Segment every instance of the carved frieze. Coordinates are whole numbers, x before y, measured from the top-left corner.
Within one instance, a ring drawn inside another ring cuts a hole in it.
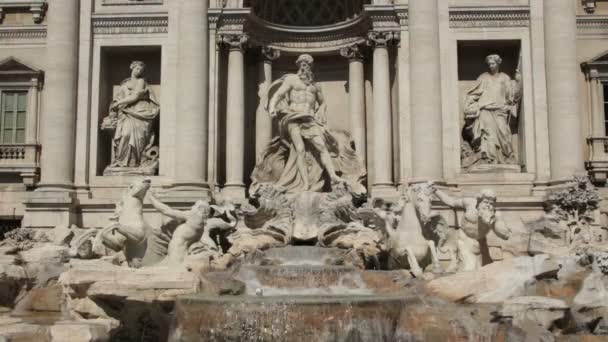
[[[585,16],[577,16],[577,28],[581,29],[590,30],[608,30],[608,16],[602,15]]]
[[[93,30],[94,34],[147,34],[168,33],[168,17],[164,15],[145,16],[141,15],[139,16],[122,17],[112,16],[93,16]]]
[[[475,28],[498,27],[528,27],[530,24],[530,15],[528,7],[522,8],[516,7],[514,8],[485,8],[481,9],[477,8],[454,8],[450,9],[450,28]]]
[[[47,29],[45,25],[41,26],[30,26],[0,27],[0,39],[35,39],[46,38],[47,33]]]

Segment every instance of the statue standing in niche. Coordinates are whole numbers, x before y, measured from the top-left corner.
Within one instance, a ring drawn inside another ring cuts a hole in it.
[[[112,146],[113,150],[112,163],[104,170],[104,175],[128,174],[149,175],[154,175],[158,167],[158,149],[153,125],[159,114],[160,107],[149,85],[143,77],[145,69],[145,64],[139,61],[131,62],[131,77],[122,82],[110,106],[110,114],[103,120],[101,129],[113,132]]]
[[[344,131],[332,130],[326,126],[326,103],[320,87],[315,81],[312,69],[314,60],[312,56],[305,54],[297,58],[298,73],[285,75],[270,86],[267,94],[262,97],[263,104],[270,116],[278,121],[279,133],[265,150],[259,163],[252,174],[252,192],[263,183],[269,183],[283,188],[290,192],[313,191],[331,191],[333,183],[347,182],[355,192],[364,194],[365,190],[361,183],[365,170],[362,162],[354,150],[350,134]]]
[[[486,62],[490,70],[477,77],[477,83],[467,94],[464,105],[465,124],[462,133],[463,139],[469,144],[464,149],[462,159],[464,169],[472,169],[481,164],[494,164],[498,165],[513,164],[517,163],[512,141],[511,123],[517,119],[522,92],[521,75],[517,69],[514,81],[508,75],[499,71],[502,60],[499,55],[494,54],[486,57]]]

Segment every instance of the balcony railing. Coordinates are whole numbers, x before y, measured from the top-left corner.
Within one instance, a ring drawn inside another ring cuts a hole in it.
[[[585,163],[586,168],[592,181],[599,185],[605,185],[608,178],[608,137],[587,137],[587,143],[589,155]]]
[[[0,173],[7,173],[18,174],[22,177],[23,181],[26,186],[33,186],[38,178],[39,170],[40,146],[36,144],[5,144],[0,146]]]

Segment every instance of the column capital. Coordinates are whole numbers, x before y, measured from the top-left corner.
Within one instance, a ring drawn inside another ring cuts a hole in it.
[[[367,35],[367,45],[371,46],[375,48],[382,47],[386,47],[393,42],[397,42],[400,38],[400,33],[391,31],[369,31]]]
[[[354,44],[349,46],[341,48],[339,52],[341,56],[349,60],[350,61],[362,61],[364,58],[363,54],[358,44]]]
[[[220,34],[218,36],[217,43],[220,45],[224,45],[228,46],[230,50],[243,50],[248,47],[249,40],[249,36],[246,34]]]
[[[274,48],[266,46],[262,46],[260,50],[261,56],[263,61],[271,63],[272,62],[280,57],[281,53],[280,51]]]

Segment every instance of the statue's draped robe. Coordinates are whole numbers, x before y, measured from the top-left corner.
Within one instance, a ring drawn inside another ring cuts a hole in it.
[[[491,74],[486,72],[477,79],[477,83],[467,94],[464,106],[465,120],[465,126],[463,130],[463,137],[470,145],[483,162],[493,164],[511,164],[515,162],[515,158],[512,143],[512,134],[510,126],[510,118],[517,115],[518,103],[521,96],[519,85],[504,73]]]
[[[273,139],[264,151],[252,174],[252,188],[253,192],[260,184],[271,183],[278,187],[284,188],[288,192],[313,191],[331,191],[328,178],[317,154],[318,149],[313,146],[312,138],[320,136],[331,156],[336,173],[348,182],[355,191],[363,193],[365,190],[361,183],[366,174],[364,165],[354,149],[351,135],[345,131],[329,129],[317,118],[307,113],[290,110],[287,98],[277,105],[279,135]],[[298,123],[302,137],[306,146],[306,161],[308,168],[308,189],[304,189],[304,179],[297,166],[297,154],[289,135],[288,127],[289,123]],[[287,75],[271,84],[267,95],[262,95],[261,106],[266,106],[274,90],[278,89]]]
[[[113,140],[114,152],[114,157],[111,167],[139,167],[143,158],[144,151],[154,143],[154,134],[152,126],[160,111],[160,107],[147,83],[145,83],[144,89],[139,92],[137,101],[131,104],[118,109],[118,117],[116,125],[116,129]],[[119,101],[137,91],[132,86],[128,79],[122,83],[115,97],[114,102]]]

